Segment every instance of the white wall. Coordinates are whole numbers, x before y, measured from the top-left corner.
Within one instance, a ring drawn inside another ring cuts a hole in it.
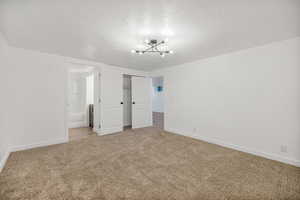
[[[140,71],[121,68],[93,62],[53,55],[11,47],[5,47],[5,51],[3,54],[2,45],[2,40],[0,40],[0,85],[1,89],[0,136],[0,150],[3,157],[3,151],[13,151],[51,144],[65,142],[68,140],[66,132],[66,124],[67,87],[66,82],[67,80],[68,68],[71,67],[70,63],[84,63],[84,64],[97,67],[100,71],[104,69],[109,70],[116,70],[121,73],[136,75],[148,75],[148,73]],[[7,144],[4,148],[3,144]]]
[[[9,53],[8,64],[1,73],[6,83],[2,93],[5,98],[5,107],[1,112],[3,111],[5,116],[4,121],[4,132],[10,136],[11,149],[15,150],[39,144],[52,143],[56,143],[66,141],[65,128],[65,97],[66,91],[65,87],[66,75],[66,69],[63,61],[60,57],[9,47]]]
[[[181,65],[154,72],[153,75],[164,75],[165,95],[165,129],[171,131],[242,150],[293,164],[300,165],[300,37],[259,47]],[[287,146],[287,153],[281,152],[281,145]]]
[[[162,91],[158,92],[157,89],[158,86],[163,86],[163,77],[155,77],[153,78],[152,79],[152,91],[153,89],[152,98],[152,111],[155,112],[164,112],[164,86]]]
[[[2,111],[8,108],[7,107],[7,97],[5,94],[4,89],[8,84],[9,82],[5,81],[7,80],[4,73],[3,74],[4,70],[8,65],[8,61],[7,56],[8,58],[7,51],[8,47],[4,38],[0,32],[0,89],[1,93],[0,98],[0,173],[4,165],[6,159],[8,155],[9,141],[9,134],[10,133],[5,130],[5,121],[6,113]]]

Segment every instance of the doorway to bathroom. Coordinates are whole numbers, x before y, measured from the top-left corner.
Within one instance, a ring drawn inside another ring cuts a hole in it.
[[[69,141],[78,140],[83,139],[96,134],[93,130],[94,126],[95,106],[94,107],[95,95],[94,93],[95,89],[95,73],[94,68],[90,66],[80,65],[75,65],[69,69],[68,74],[69,79],[68,82],[68,102],[67,106],[68,116],[68,129]]]

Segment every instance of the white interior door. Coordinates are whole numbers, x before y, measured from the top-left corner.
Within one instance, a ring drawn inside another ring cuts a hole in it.
[[[110,70],[106,70],[101,72],[101,100],[101,134],[107,134],[122,131],[123,129],[123,104],[121,104],[123,97],[123,78],[121,73],[116,71]]]
[[[124,126],[128,126],[132,125],[131,112],[132,114],[132,102],[131,98],[132,98],[131,94],[131,90],[126,88],[126,89],[123,90],[123,99],[124,103],[123,110],[124,108],[123,113],[123,124]]]
[[[100,83],[101,77],[101,75],[99,71],[97,70],[95,70],[94,73],[94,123],[93,121],[94,126],[93,131],[98,133],[99,135],[101,132],[101,112],[100,114],[101,107],[100,103],[101,95],[101,86],[100,88],[101,82]]]
[[[145,127],[152,126],[152,122],[151,93],[151,80],[150,78],[142,77],[132,77],[132,127],[135,128],[140,128]]]

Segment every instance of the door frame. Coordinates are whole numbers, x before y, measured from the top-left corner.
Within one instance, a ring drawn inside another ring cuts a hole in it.
[[[69,96],[70,76],[71,69],[72,69],[74,65],[81,66],[85,66],[93,68],[92,72],[94,75],[94,127],[99,127],[100,121],[101,120],[97,120],[101,117],[99,110],[100,112],[100,105],[99,101],[95,101],[95,99],[99,99],[100,98],[100,77],[101,75],[99,67],[90,63],[78,62],[68,61],[66,62],[65,73],[65,78],[66,76],[64,87],[65,94],[64,111],[64,121],[65,133],[65,137],[64,141],[69,142],[69,110],[68,112]],[[94,131],[98,134],[99,131],[100,133],[100,129],[94,129],[93,127],[93,131]]]
[[[101,106],[101,85],[100,87],[101,81],[101,74],[100,70],[94,68],[94,104],[94,118],[93,125],[94,123],[93,131],[97,133],[99,135],[101,132],[101,110],[100,112]]]
[[[155,76],[150,76],[151,80],[151,87],[153,87],[153,78],[162,78],[163,80],[163,90],[164,94],[163,101],[163,120],[164,118],[163,123],[164,129],[165,131],[166,123],[166,111],[165,96],[166,92],[165,87],[165,76],[163,75],[153,75]],[[152,113],[153,111],[153,96],[151,93],[151,97]],[[153,114],[152,116],[152,124],[153,122]]]

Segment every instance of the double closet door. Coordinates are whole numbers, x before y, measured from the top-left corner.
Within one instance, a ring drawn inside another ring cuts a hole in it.
[[[108,70],[101,73],[100,84],[100,96],[101,104],[100,102],[101,124],[101,134],[106,134],[123,131],[123,74],[117,71]],[[141,128],[143,127],[152,126],[152,119],[151,96],[151,79],[146,77],[134,77],[134,75],[131,79],[132,106],[132,128]]]

